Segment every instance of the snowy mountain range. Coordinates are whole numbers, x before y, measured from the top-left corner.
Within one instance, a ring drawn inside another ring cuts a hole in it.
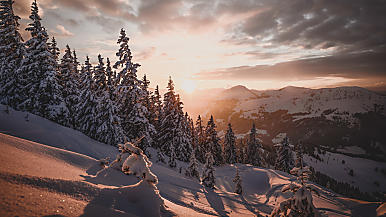
[[[116,147],[100,143],[75,130],[67,128],[45,119],[26,112],[20,112],[0,105],[0,144],[2,148],[0,155],[0,164],[1,203],[0,216],[26,215],[33,216],[55,215],[74,216],[159,216],[236,216],[266,216],[282,201],[290,197],[290,192],[283,193],[282,189],[288,184],[294,181],[295,177],[276,170],[260,168],[242,164],[226,165],[215,168],[216,189],[212,190],[203,187],[199,182],[180,173],[178,168],[186,168],[186,163],[177,161],[177,167],[173,169],[162,163],[155,161],[155,152],[150,150],[153,156],[151,170],[158,176],[159,182],[157,186],[165,207],[164,211],[159,209],[159,205],[156,201],[156,196],[136,176],[124,174],[120,172],[101,173],[103,168],[98,160],[107,157],[114,159],[118,152]],[[367,202],[344,197],[318,185],[308,183],[314,187],[319,194],[313,194],[313,202],[315,206],[322,215],[335,216],[382,216],[385,212],[385,206],[378,202]],[[243,191],[242,196],[233,193],[234,187],[232,180],[236,171],[238,167],[242,181]]]
[[[193,95],[186,105],[186,109],[195,115],[200,114],[206,118],[213,114],[219,130],[224,132],[230,122],[239,138],[243,138],[249,131],[253,121],[259,130],[259,137],[267,147],[280,141],[279,137],[287,135],[294,144],[301,140],[306,146],[312,147],[316,146],[334,150],[348,146],[358,146],[365,152],[352,154],[375,159],[386,159],[386,137],[383,131],[386,127],[386,96],[358,87],[345,87],[314,89],[290,86],[277,90],[254,90],[241,86],[236,86],[229,89],[213,91],[217,94],[208,94],[205,100],[205,106],[197,107],[190,111],[191,101],[198,101],[202,94]]]

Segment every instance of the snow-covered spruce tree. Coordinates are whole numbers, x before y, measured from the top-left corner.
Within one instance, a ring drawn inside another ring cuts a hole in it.
[[[238,194],[242,194],[242,184],[241,186],[242,181],[240,176],[239,174],[239,170],[240,169],[236,168],[236,173],[235,177],[233,181],[235,184],[235,188],[234,192]]]
[[[296,160],[295,161],[295,167],[301,167],[303,156],[303,147],[301,142],[299,142],[295,147]]]
[[[138,138],[144,137],[138,146],[144,150],[152,144],[152,140],[151,135],[155,134],[154,126],[148,121],[148,109],[143,105],[143,101],[145,94],[141,88],[142,82],[137,77],[137,69],[140,65],[132,62],[132,56],[128,45],[129,39],[126,35],[125,30],[121,29],[120,36],[117,42],[120,46],[119,50],[116,54],[118,61],[114,64],[114,68],[119,69],[118,77],[117,102],[119,102],[119,115],[121,119],[122,127],[125,134],[129,141],[134,141]]]
[[[163,153],[160,149],[157,149],[157,158],[156,162],[161,162],[165,164],[166,163],[164,154]]]
[[[191,139],[192,148],[195,149],[197,149],[197,140],[195,130],[194,123],[193,119],[189,116],[188,117],[188,113],[185,114],[185,115],[187,118],[188,125],[188,129]]]
[[[199,115],[196,121],[195,128],[195,137],[197,148],[196,157],[201,163],[205,163],[205,154],[206,146],[205,141],[206,135],[205,137],[205,132],[202,121],[201,116]]]
[[[229,122],[228,127],[228,129],[225,135],[224,146],[224,154],[225,162],[231,164],[237,163],[236,162],[237,158],[235,146],[236,138],[233,132],[231,124]]]
[[[170,167],[175,168],[176,166],[176,157],[175,148],[173,144],[170,148],[170,155],[169,159],[168,164]]]
[[[205,132],[206,137],[205,141],[206,143],[205,145],[207,149],[205,150],[210,150],[211,154],[212,153],[214,160],[214,164],[218,166],[224,163],[223,159],[222,150],[220,143],[220,140],[217,135],[216,127],[213,116],[211,115],[210,119],[208,122]]]
[[[79,64],[75,49],[73,51],[73,64],[74,62],[76,72],[79,74],[79,70],[78,67],[80,63]]]
[[[19,89],[22,85],[20,82],[21,76],[18,74],[16,72],[20,66],[24,55],[25,49],[22,38],[19,32],[19,17],[14,14],[13,8],[14,0],[2,0],[0,3],[0,102],[10,106],[16,108],[23,98]]]
[[[196,178],[198,181],[200,178],[198,168],[198,162],[195,156],[195,154],[196,150],[193,150],[189,160],[189,165],[186,171],[186,175],[190,177]]]
[[[52,37],[52,39],[50,43],[48,43],[48,47],[49,51],[52,55],[55,61],[58,62],[59,60],[60,50],[57,46],[57,43],[55,37]]]
[[[257,138],[256,137],[256,128],[254,122],[253,124],[250,133],[249,139],[247,145],[248,143],[248,157],[247,162],[255,166],[261,166],[261,155],[260,157],[261,151],[261,146],[259,143]]]
[[[30,18],[32,22],[25,29],[31,33],[31,38],[25,43],[26,47],[25,57],[22,62],[22,64],[17,73],[23,75],[22,82],[23,87],[22,91],[26,98],[20,105],[22,109],[27,110],[37,115],[56,121],[58,116],[63,117],[63,113],[67,113],[67,109],[63,100],[57,78],[57,63],[52,55],[49,51],[47,43],[48,35],[45,29],[41,24],[41,19],[38,13],[38,7],[37,5],[36,0],[32,3]]]
[[[118,114],[118,110],[114,94],[115,88],[113,85],[113,73],[111,67],[109,58],[107,58],[105,73],[106,71],[106,82],[104,91],[100,91],[99,101],[97,111],[97,117],[98,123],[96,139],[104,143],[112,145],[116,145],[121,142],[124,137],[124,134],[121,126],[121,122]]]
[[[136,102],[132,108],[129,114],[124,123],[126,124],[125,132],[127,137],[132,141],[139,137],[144,137],[144,138],[138,146],[142,149],[145,150],[149,147],[150,147],[153,142],[152,137],[155,133],[155,131],[154,126],[150,124],[147,118],[147,114],[148,112],[146,108],[144,107],[139,99],[134,98],[134,102]]]
[[[294,166],[293,154],[291,149],[289,145],[288,137],[285,137],[282,142],[283,143],[275,145],[277,156],[277,158],[275,164],[275,169],[283,171],[289,173],[290,171]]]
[[[304,167],[302,157],[299,157],[299,167],[293,168],[290,173],[297,176],[298,183],[291,183],[286,186],[282,189],[282,192],[290,191],[293,192],[293,196],[290,198],[280,203],[278,207],[275,208],[271,214],[271,216],[277,217],[286,216],[296,216],[302,217],[319,216],[319,213],[313,204],[312,191],[319,195],[318,191],[317,191],[311,186],[306,184],[305,182],[309,177],[311,173],[309,166]]]
[[[207,187],[214,189],[215,187],[215,183],[214,170],[213,166],[214,164],[214,160],[212,155],[210,151],[208,151],[205,156],[206,156],[206,162],[205,162],[203,174],[202,179],[202,184]]]
[[[189,129],[188,127],[187,116],[185,116],[182,110],[182,102],[180,102],[180,99],[178,94],[177,97],[176,106],[178,110],[177,120],[177,127],[175,130],[173,139],[173,143],[175,147],[177,159],[181,161],[188,162],[192,151],[191,139]]]
[[[238,153],[237,157],[237,161],[238,163],[242,163],[244,164],[246,163],[245,160],[246,156],[247,158],[246,154],[246,150],[247,148],[243,141],[243,139],[239,139],[238,142],[239,143],[238,148],[237,155]]]
[[[177,99],[176,95],[174,91],[174,84],[171,78],[169,78],[168,87],[167,85],[168,91],[164,95],[164,100],[160,120],[160,128],[158,134],[158,142],[160,146],[161,151],[165,153],[166,155],[170,156],[170,151],[171,147],[175,148],[174,143],[173,144],[176,130],[178,126],[177,119],[178,119],[179,111],[177,107]]]
[[[152,104],[150,112],[153,113],[154,117],[155,118],[150,120],[151,122],[154,126],[157,132],[159,132],[160,128],[160,119],[162,111],[162,103],[158,85],[157,85],[154,92],[151,96],[151,102]]]
[[[93,80],[94,78],[95,84],[93,87],[95,93],[98,98],[101,97],[106,90],[106,68],[103,59],[103,58],[99,53],[98,58],[98,64],[95,66]]]
[[[147,118],[152,125],[154,126],[155,130],[156,130],[155,125],[155,121],[157,118],[157,116],[155,106],[152,100],[153,94],[149,89],[150,81],[147,79],[146,74],[145,74],[142,79],[142,83],[141,87],[144,94],[143,100],[143,104],[147,109],[148,111],[147,116],[148,114]],[[151,135],[153,139],[154,137],[155,139],[155,135]]]
[[[93,90],[94,82],[92,78],[92,73],[93,73],[91,64],[88,55],[86,58],[84,65],[81,70],[80,81],[80,90],[81,90],[79,103],[78,105],[77,122],[78,129],[90,137],[95,138],[97,130],[97,125],[96,121],[97,113],[97,100],[95,94]]]
[[[63,122],[63,124],[72,128],[76,128],[76,123],[77,105],[79,102],[79,93],[78,86],[77,82],[79,81],[78,73],[74,61],[70,47],[67,44],[63,57],[61,58],[61,62],[59,66],[60,71],[58,76],[59,78],[59,83],[62,88],[61,90],[64,101],[68,110],[68,117]],[[56,48],[51,48],[54,50]],[[53,52],[55,51],[50,51]]]

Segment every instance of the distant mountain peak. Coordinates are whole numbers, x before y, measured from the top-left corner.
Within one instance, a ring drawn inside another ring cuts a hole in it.
[[[242,85],[238,85],[234,86],[228,89],[231,90],[250,90],[248,88]]]
[[[286,90],[304,90],[309,89],[309,88],[294,86],[288,86],[284,87],[280,89],[279,90],[279,91]]]

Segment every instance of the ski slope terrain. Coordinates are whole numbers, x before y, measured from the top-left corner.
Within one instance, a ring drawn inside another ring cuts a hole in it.
[[[150,159],[153,163],[150,170],[158,176],[159,182],[157,186],[166,208],[158,213],[153,210],[159,209],[153,192],[149,191],[145,183],[134,176],[126,175],[117,171],[102,172],[103,168],[98,160],[107,157],[114,159],[118,151],[115,147],[99,143],[76,131],[31,114],[20,112],[1,106],[0,111],[0,179],[0,216],[44,216],[48,215],[67,216],[158,216],[220,216],[265,216],[270,214],[274,207],[293,193],[282,193],[281,189],[288,183],[295,181],[295,177],[279,171],[240,164],[215,167],[216,186],[214,190],[203,187],[198,181],[185,176],[176,169],[181,167],[183,172],[186,163],[179,162],[175,170],[162,163],[156,163],[154,159]],[[382,216],[385,212],[385,206],[380,202],[367,202],[347,198],[311,183],[318,191],[320,195],[313,195],[315,206],[323,216]],[[235,195],[233,181],[237,167],[240,172],[243,189],[243,195]],[[151,155],[156,157],[155,150],[150,150]]]

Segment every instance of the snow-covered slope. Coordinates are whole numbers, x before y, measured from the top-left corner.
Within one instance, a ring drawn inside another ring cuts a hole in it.
[[[144,182],[140,182],[133,176],[127,176],[117,172],[115,178],[126,182],[126,186],[108,186],[95,182],[95,173],[102,169],[98,161],[90,157],[73,152],[40,144],[0,133],[0,143],[2,150],[0,154],[0,190],[1,194],[0,199],[1,203],[0,216],[41,216],[59,214],[69,216],[153,216],[157,209],[154,196]]]
[[[319,154],[320,160],[314,158],[310,156],[306,155],[304,159],[306,163],[322,173],[327,175],[333,178],[338,181],[348,183],[354,186],[359,188],[362,192],[386,192],[386,162],[380,162],[362,158],[352,157],[342,154],[336,153],[332,153],[327,151],[325,154]],[[354,174],[350,175],[350,170],[352,170]]]
[[[124,175],[119,172],[105,176],[97,172],[101,167],[96,159],[108,156],[113,157],[117,152],[116,148],[93,141],[82,134],[35,116],[29,114],[29,122],[24,121],[25,114],[12,110],[5,114],[3,106],[0,112],[1,123],[0,130],[8,133],[0,135],[0,145],[2,149],[0,156],[0,184],[1,216],[41,216],[45,215],[86,216],[152,216],[152,204],[153,195],[147,189],[136,177]],[[216,180],[216,191],[205,188],[197,181],[180,174],[177,169],[172,169],[161,163],[155,163],[153,159],[153,165],[151,169],[158,177],[159,181],[158,188],[168,210],[162,211],[163,216],[177,215],[182,216],[239,216],[268,215],[277,204],[291,195],[280,191],[284,185],[294,181],[294,177],[278,171],[239,164],[228,166],[217,167],[215,172]],[[314,195],[314,203],[321,213],[331,216],[376,216],[376,210],[381,203],[370,203],[348,199],[335,194],[314,184],[321,196]],[[234,185],[232,181],[236,171],[236,166],[239,170],[244,190],[242,197],[233,193]],[[45,145],[29,141],[30,137],[37,141],[46,141]],[[5,134],[18,134],[22,139]],[[184,163],[178,162],[178,166],[185,167]],[[12,122],[7,125],[3,120]],[[66,132],[62,137],[60,132]]]
[[[57,124],[53,122],[27,112],[22,112],[14,110],[1,104],[0,105],[0,133],[3,133],[27,139],[36,142],[72,151],[77,153],[84,154],[97,159],[103,158],[107,156],[113,158],[115,157],[116,151],[111,147],[91,139],[80,132]]]

